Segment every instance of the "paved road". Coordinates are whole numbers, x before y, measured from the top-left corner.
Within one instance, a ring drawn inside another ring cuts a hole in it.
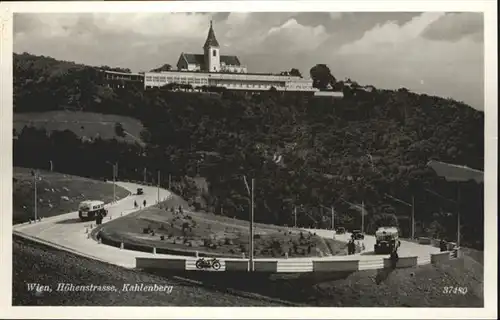
[[[40,222],[30,224],[14,225],[14,231],[43,241],[47,244],[56,245],[61,249],[77,253],[84,256],[128,268],[135,268],[135,257],[178,257],[173,255],[146,253],[129,250],[125,250],[101,244],[88,237],[86,229],[90,226],[91,222],[80,222],[77,212],[65,214],[44,219]],[[103,223],[107,222],[118,217],[126,215],[136,211],[133,206],[134,200],[141,204],[145,199],[148,206],[155,204],[158,196],[158,188],[149,186],[144,186],[133,183],[117,182],[117,184],[134,193],[138,187],[142,187],[145,194],[140,196],[134,195],[127,197],[107,206],[109,212]],[[418,256],[421,264],[428,263],[430,259],[430,253],[438,252],[439,248],[402,241],[400,256]],[[373,255],[373,246],[376,239],[372,236],[367,236],[364,240],[366,251],[354,256],[331,256],[320,258],[327,260],[350,260],[354,257],[366,261],[380,261],[385,255]],[[309,231],[314,232],[318,235],[330,239],[333,235],[331,230],[311,229]],[[170,196],[170,192],[164,189],[160,189],[160,199],[164,200]],[[336,235],[336,239],[347,242],[351,234]],[[311,260],[307,257],[290,258],[287,260]],[[260,260],[276,260],[272,258]]]
[[[135,258],[141,256],[153,256],[153,254],[143,253],[130,250],[121,250],[118,248],[100,244],[87,236],[86,229],[94,222],[80,222],[77,211],[44,219],[40,222],[32,224],[27,223],[14,226],[14,231],[23,233],[24,235],[31,236],[50,244],[54,244],[58,246],[62,249],[68,249],[81,255],[101,261],[108,262],[124,267],[131,268],[135,268]],[[138,185],[133,183],[117,182],[117,184],[132,192],[136,191],[138,187],[142,187],[144,191],[144,195],[133,195],[122,199],[113,204],[107,206],[108,212],[108,216],[104,218],[104,223],[121,216],[137,211],[134,207],[134,201],[141,205],[146,199],[146,206],[150,206],[156,203],[158,196],[158,189],[155,187]],[[164,189],[160,189],[160,199],[163,200],[170,196],[170,192]]]
[[[401,240],[401,246],[398,251],[399,257],[418,256],[421,262],[427,262],[430,258],[430,253],[438,253],[440,249],[429,245],[421,245],[417,243],[406,241]],[[383,257],[389,255],[375,255],[373,251],[376,240],[374,236],[369,235],[365,235],[365,239],[362,241],[365,246],[365,251],[354,255],[357,258],[361,260],[369,260],[375,257]],[[331,230],[317,229],[306,229],[307,231],[314,232],[318,235],[322,237],[328,238],[332,238],[334,234]],[[341,235],[335,235],[335,239],[346,242],[350,239],[351,235],[350,233],[346,233]]]

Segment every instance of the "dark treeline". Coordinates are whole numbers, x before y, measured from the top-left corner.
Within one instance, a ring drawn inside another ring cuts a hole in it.
[[[131,116],[141,120],[146,128],[140,137],[147,145],[143,147],[96,139],[91,142],[81,142],[72,132],[56,132],[49,136],[32,128],[25,128],[15,143],[14,160],[16,165],[39,167],[47,166],[48,160],[53,160],[58,171],[87,176],[110,176],[111,166],[105,162],[118,162],[121,178],[143,180],[142,168],[147,167],[153,178],[160,169],[164,178],[169,173],[184,183],[186,177],[203,177],[208,183],[209,191],[196,193],[191,185],[185,184],[183,196],[196,202],[205,209],[245,219],[248,215],[248,199],[242,175],[256,179],[256,220],[263,223],[293,224],[293,207],[299,207],[298,223],[302,225],[329,225],[329,213],[319,207],[335,205],[338,227],[359,228],[361,219],[358,211],[350,207],[347,202],[359,204],[363,201],[368,213],[364,221],[367,231],[372,233],[379,224],[398,224],[405,236],[409,234],[410,208],[388,199],[387,194],[410,203],[413,196],[416,206],[417,234],[446,237],[451,240],[456,240],[456,204],[437,197],[436,193],[452,200],[456,200],[456,186],[439,179],[426,164],[432,159],[469,166],[478,169],[483,169],[484,114],[457,101],[412,93],[405,89],[365,91],[358,86],[348,88],[324,72],[326,68],[316,66],[311,75],[324,77],[314,81],[321,85],[331,85],[344,91],[344,99],[335,101],[310,98],[305,94],[281,94],[271,91],[250,95],[225,91],[218,94],[175,92],[164,89],[146,90],[138,86],[115,89],[108,88],[95,68],[24,54],[14,56],[14,73],[15,112],[61,110],[69,107],[87,111]],[[463,184],[461,203],[463,242],[470,246],[483,247],[483,187],[472,183]],[[273,161],[274,154],[282,155],[281,164]]]

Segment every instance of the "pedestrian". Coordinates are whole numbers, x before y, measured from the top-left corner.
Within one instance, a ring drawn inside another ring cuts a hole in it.
[[[137,208],[138,206],[137,201],[134,201],[134,208],[138,209]]]
[[[145,209],[146,206],[146,200],[144,198],[143,205]]]
[[[399,259],[397,252],[397,251],[395,248],[391,253],[390,257],[391,263],[392,268],[395,269],[397,267],[397,263]]]
[[[347,248],[348,246],[348,255],[350,255],[354,254],[355,249],[355,245],[353,240],[351,239],[348,243]]]
[[[440,251],[443,252],[447,251],[447,245],[444,239],[441,239],[440,242]]]

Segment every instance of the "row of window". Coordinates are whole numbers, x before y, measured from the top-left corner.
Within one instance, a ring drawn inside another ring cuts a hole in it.
[[[204,78],[190,78],[175,76],[146,76],[146,82],[167,83],[192,84],[204,85],[208,85],[208,79]],[[267,88],[273,86],[277,88],[281,87],[285,87],[282,83],[278,82],[274,83],[265,82],[261,83],[253,82],[240,81],[236,82],[228,82],[223,80],[219,81],[215,80],[216,81],[209,81],[214,85],[220,85],[236,87],[257,88]],[[287,86],[288,88],[309,89],[312,87],[309,85],[303,85],[296,84]]]

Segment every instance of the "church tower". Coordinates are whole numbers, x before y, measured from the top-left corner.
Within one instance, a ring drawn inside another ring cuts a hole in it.
[[[212,21],[210,21],[210,27],[206,41],[203,48],[204,48],[205,67],[206,71],[213,72],[220,72],[220,47],[215,35],[212,24]]]

